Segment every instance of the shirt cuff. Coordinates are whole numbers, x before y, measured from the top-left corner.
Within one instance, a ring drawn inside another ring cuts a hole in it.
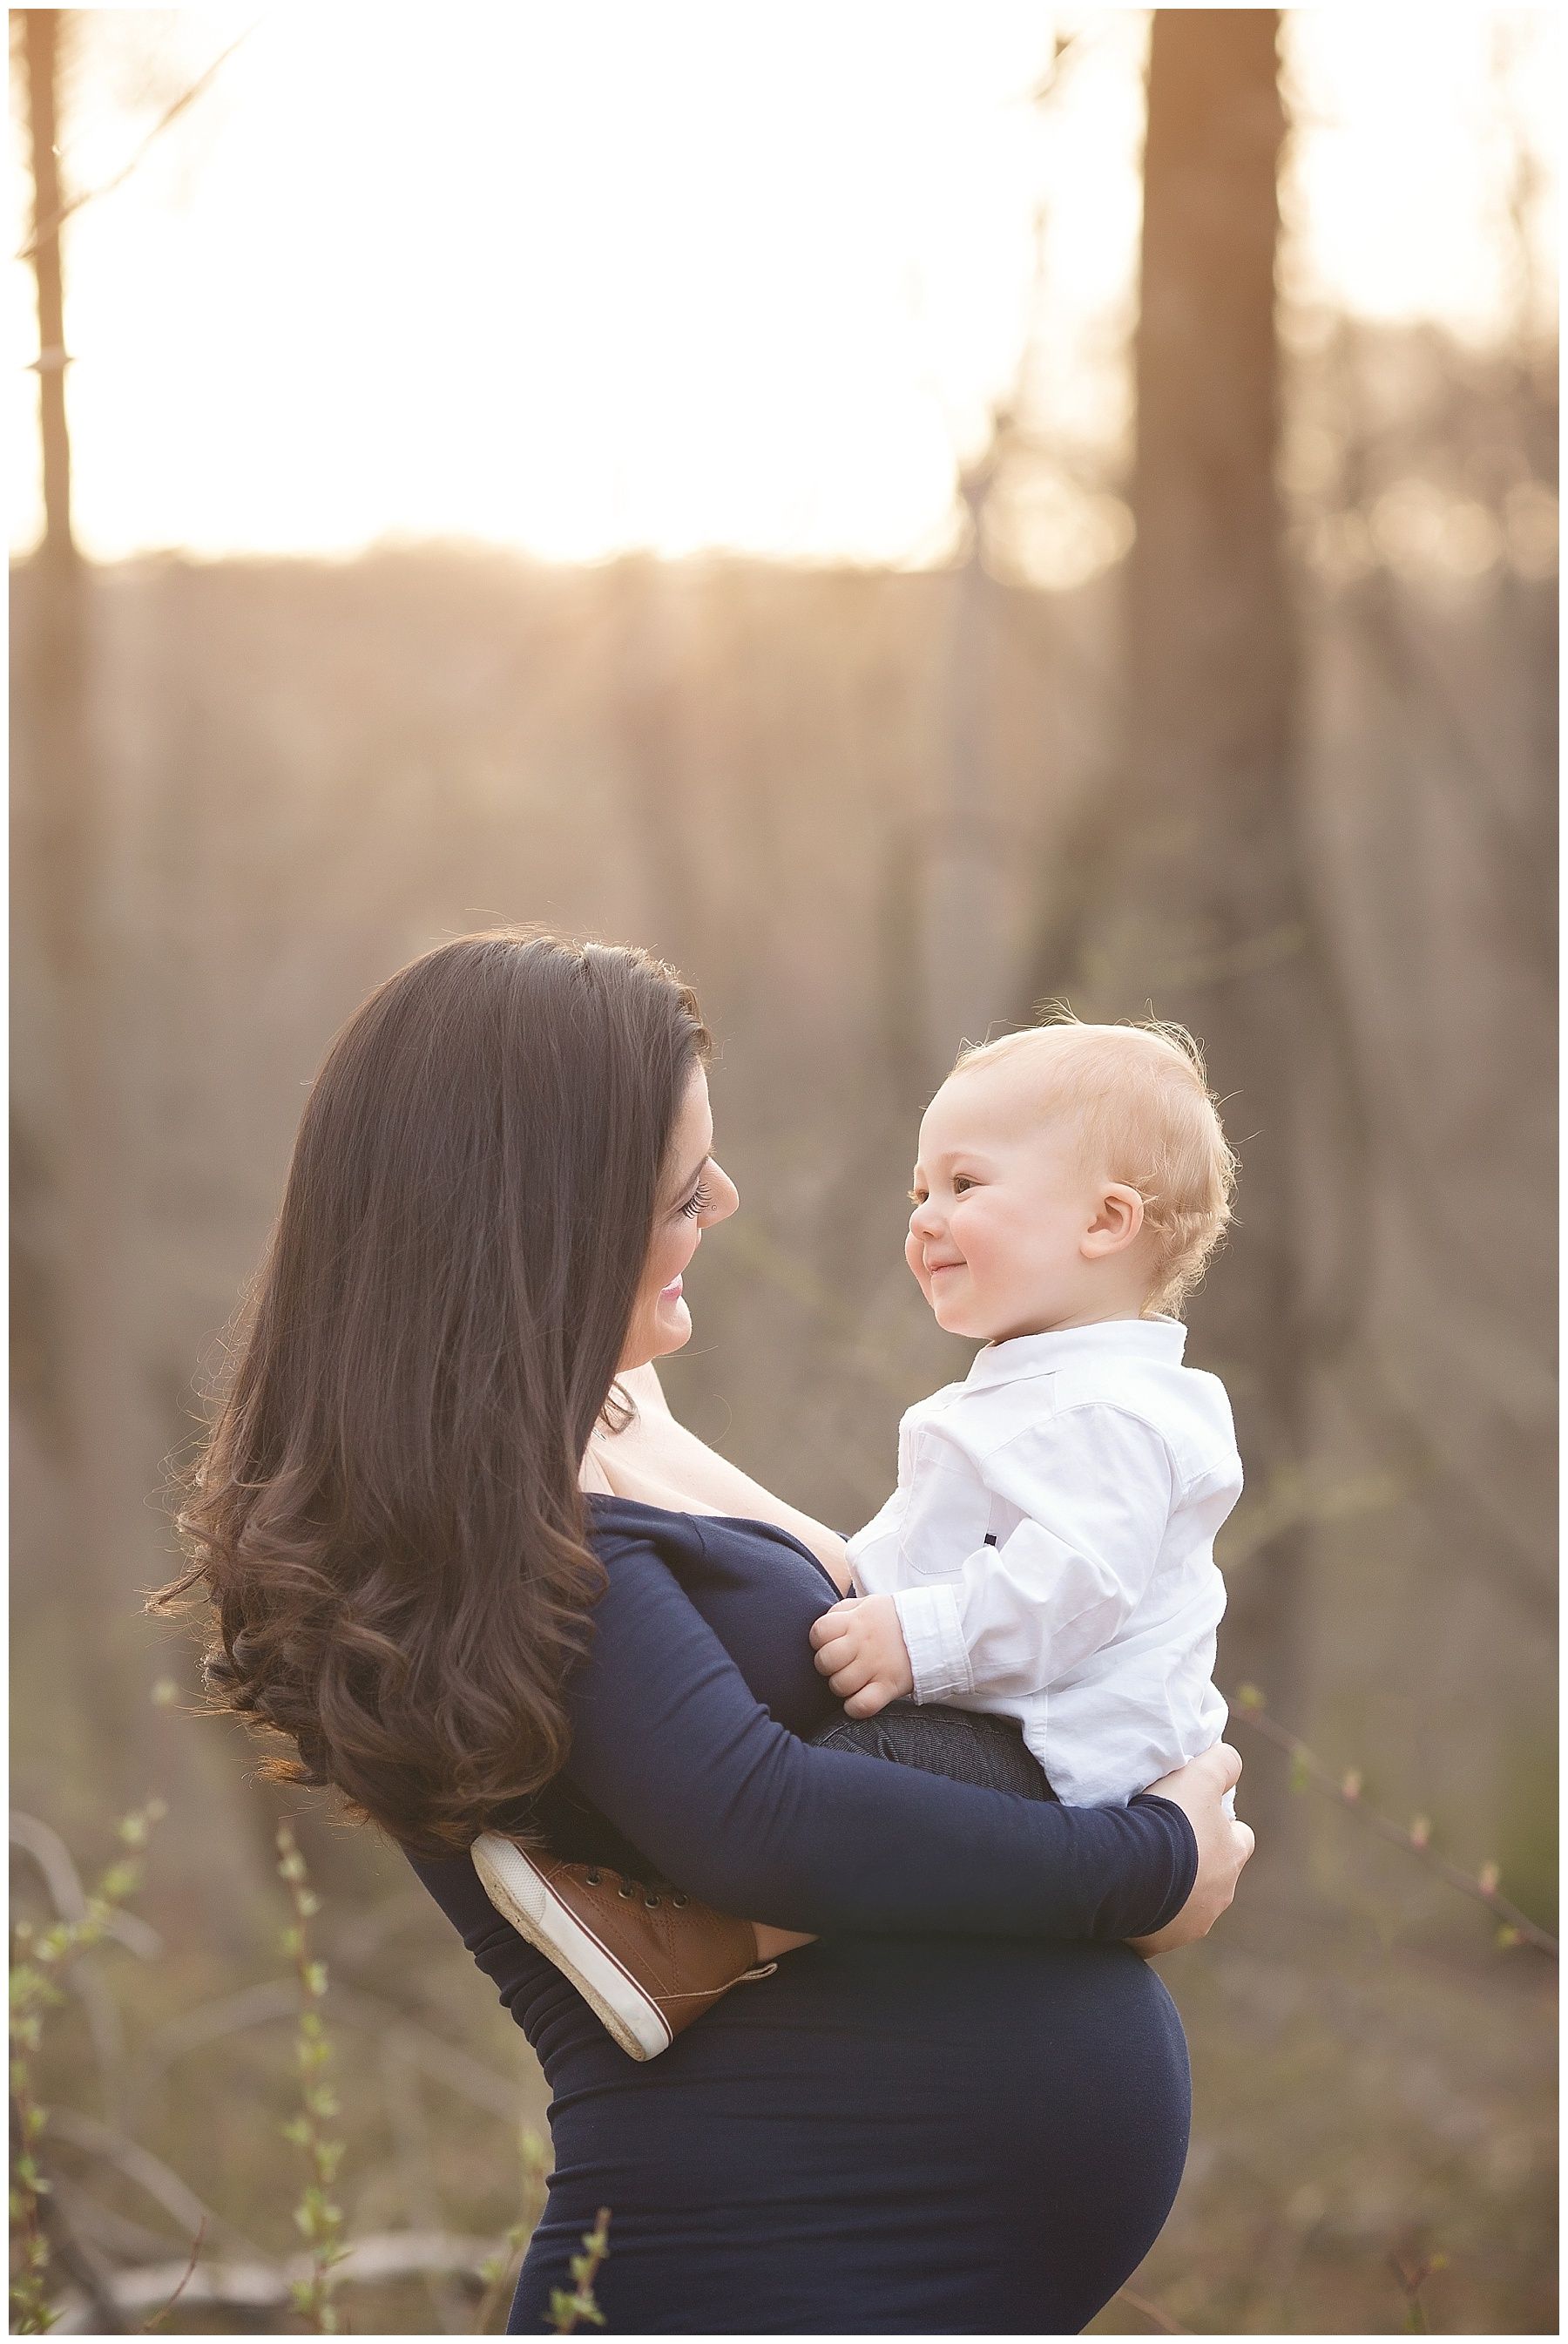
[[[914,1698],[917,1703],[936,1702],[956,1693],[970,1693],[974,1686],[955,1590],[940,1584],[932,1588],[902,1589],[893,1598],[911,1668]]]

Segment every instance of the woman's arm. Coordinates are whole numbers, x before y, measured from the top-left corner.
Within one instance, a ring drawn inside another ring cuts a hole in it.
[[[653,1364],[622,1373],[618,1384],[633,1404],[637,1414],[622,1432],[594,1440],[588,1460],[588,1483],[617,1495],[680,1510],[710,1511],[774,1523],[790,1533],[821,1561],[844,1596],[851,1590],[846,1543],[837,1533],[780,1499],[709,1447],[671,1414]]]
[[[932,1931],[1110,1939],[1156,1933],[1186,1904],[1198,1865],[1192,1825],[1176,1804],[1155,1798],[1116,1808],[1069,1810],[804,1743],[776,1723],[754,1698],[728,1652],[650,1547],[628,1539],[602,1545],[610,1582],[595,1612],[593,1650],[568,1689],[573,1734],[569,1780],[663,1874],[708,1904],[789,1930]]]

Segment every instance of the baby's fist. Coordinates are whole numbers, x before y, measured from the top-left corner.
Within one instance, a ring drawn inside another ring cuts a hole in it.
[[[809,1630],[817,1670],[828,1679],[831,1691],[843,1701],[847,1716],[859,1719],[873,1716],[893,1700],[907,1697],[913,1690],[912,1672],[893,1598],[879,1595],[842,1601],[819,1618]]]

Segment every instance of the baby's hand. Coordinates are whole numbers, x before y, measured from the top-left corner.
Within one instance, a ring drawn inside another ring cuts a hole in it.
[[[840,1601],[814,1622],[809,1632],[818,1671],[828,1678],[831,1691],[844,1701],[846,1715],[858,1719],[873,1716],[893,1700],[907,1697],[913,1690],[912,1672],[894,1600],[886,1594]]]

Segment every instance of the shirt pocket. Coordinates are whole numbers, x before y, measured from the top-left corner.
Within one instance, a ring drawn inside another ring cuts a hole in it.
[[[909,1499],[897,1531],[900,1568],[909,1577],[927,1580],[957,1578],[967,1558],[984,1543],[990,1526],[991,1498],[972,1470],[954,1461],[948,1445],[926,1432],[916,1436]]]

